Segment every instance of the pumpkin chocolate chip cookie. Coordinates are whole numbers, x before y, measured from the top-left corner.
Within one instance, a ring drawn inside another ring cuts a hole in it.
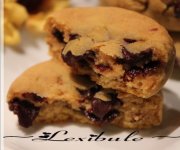
[[[157,93],[162,87],[167,80],[172,70],[174,64],[175,54],[174,45],[172,40],[167,31],[160,25],[151,19],[135,12],[119,8],[111,7],[100,7],[96,8],[73,8],[60,11],[50,18],[48,20],[45,28],[47,32],[47,41],[50,46],[50,52],[54,57],[67,63],[72,68],[73,72],[78,74],[89,75],[93,81],[105,88],[110,88],[132,94],[144,98],[148,98]]]

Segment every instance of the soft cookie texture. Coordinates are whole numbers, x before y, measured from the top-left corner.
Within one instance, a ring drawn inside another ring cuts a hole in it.
[[[100,86],[90,81],[85,77],[73,76],[68,66],[62,62],[54,60],[52,60],[37,65],[30,68],[17,78],[11,86],[8,93],[8,102],[10,110],[14,112],[18,116],[19,124],[24,127],[29,127],[34,124],[41,123],[58,123],[70,121],[74,121],[82,123],[86,123],[96,125],[110,124],[126,128],[145,128],[160,125],[162,118],[163,98],[161,92],[148,99],[139,98],[130,94],[115,91],[111,89],[104,89]]]
[[[101,0],[102,4],[102,5],[109,6],[114,6],[128,9],[132,10],[137,11],[146,15],[153,18],[154,19],[164,26],[169,30],[174,31],[180,31],[180,0]]]
[[[65,61],[72,69],[77,74],[89,75],[93,81],[105,88],[110,88],[133,94],[139,97],[148,98],[157,93],[162,87],[167,80],[172,70],[175,57],[175,52],[173,42],[166,30],[156,22],[145,16],[139,14],[135,12],[119,8],[107,7],[100,7],[96,8],[74,8],[63,10],[58,12],[47,21],[45,28],[47,32],[47,41],[50,46],[50,52],[54,58]]]

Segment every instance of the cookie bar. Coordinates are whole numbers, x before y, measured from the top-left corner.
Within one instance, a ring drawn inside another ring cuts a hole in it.
[[[137,11],[146,15],[153,18],[153,19],[157,20],[157,21],[168,29],[174,31],[180,31],[180,0],[101,0],[103,6],[114,6],[131,10]]]
[[[72,121],[100,126],[101,125],[110,124],[126,128],[145,128],[160,125],[162,118],[163,97],[160,93],[148,99],[139,98],[130,94],[117,92],[111,89],[104,89],[100,86],[93,83],[85,77],[73,76],[68,66],[60,61],[52,60],[34,66],[26,71],[19,77],[14,82],[11,86],[8,93],[8,99],[9,109],[12,111],[18,116],[19,124],[24,127],[29,127],[34,124],[41,123],[58,123]]]
[[[67,63],[75,71],[73,73],[89,75],[93,81],[105,88],[111,88],[133,94],[139,97],[148,98],[157,93],[162,87],[168,78],[172,70],[175,57],[175,52],[173,42],[166,30],[156,22],[147,17],[131,11],[119,8],[100,7],[98,8],[74,8],[63,10],[57,13],[47,21],[45,28],[47,32],[47,41],[50,46],[52,56]]]

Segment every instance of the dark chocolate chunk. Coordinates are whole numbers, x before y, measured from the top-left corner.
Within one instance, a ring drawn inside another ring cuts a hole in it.
[[[90,50],[86,51],[86,52],[83,56],[85,60],[86,60],[90,63],[94,63],[94,60],[96,56],[95,52],[91,50]]]
[[[90,50],[88,51],[84,54],[81,56],[77,56],[73,55],[71,51],[68,51],[66,55],[63,55],[62,53],[62,57],[64,61],[65,62],[70,66],[75,68],[76,69],[77,67],[81,67],[86,68],[90,66],[90,63],[94,63],[95,55],[96,54],[92,51]]]
[[[114,109],[113,109],[107,113],[103,118],[103,120],[111,121],[117,117],[120,113],[120,112]]]
[[[71,34],[68,36],[70,36],[69,40],[74,40],[79,38],[81,36],[77,34]]]
[[[33,106],[35,105],[25,100],[21,100],[17,98],[14,99],[9,104],[9,109],[15,113],[16,115],[17,113],[19,123],[20,125],[27,128],[30,127],[37,116],[40,110],[40,107]]]
[[[25,93],[21,95],[26,99],[29,99],[36,102],[42,102],[46,99],[44,98],[43,98],[33,93]]]
[[[68,51],[66,55],[62,55],[62,57],[65,63],[67,63],[67,64],[75,69],[77,69],[79,67],[83,67],[84,68],[89,66],[88,62],[87,61],[83,56],[74,56],[71,51]]]
[[[84,113],[87,117],[88,118],[92,121],[97,122],[101,121],[100,120],[96,115],[91,112],[91,110],[87,111],[84,111]]]
[[[119,114],[119,111],[115,110],[114,107],[115,104],[111,103],[113,102],[111,101],[106,102],[99,99],[94,98],[91,105],[92,105],[92,108],[91,109],[86,111],[84,110],[83,110],[85,114],[89,119],[98,123],[101,124],[105,122],[107,122],[111,121],[116,118]]]
[[[133,67],[131,66],[137,66],[137,65],[139,66],[145,64],[150,61],[151,61],[153,52],[152,53],[152,49],[148,49],[137,54],[134,54],[130,52],[124,47],[122,48],[122,52],[123,58],[121,59],[116,59],[116,62],[120,64],[124,64],[125,67],[128,68],[127,66]]]
[[[94,98],[92,102],[92,110],[93,114],[101,120],[103,120],[104,116],[110,111],[112,110],[112,106],[111,102],[107,102],[100,100],[96,98]]]
[[[122,64],[125,71],[125,73],[123,79],[125,81],[132,81],[136,76],[141,75],[145,76],[146,75],[150,73],[157,71],[161,64],[159,60],[155,61],[152,60],[153,54],[153,50],[150,48],[137,54],[134,54],[130,52],[124,47],[123,46],[122,51],[123,58],[119,59],[116,60],[116,63]]]
[[[124,38],[124,41],[129,44],[137,42],[137,40],[128,38]]]
[[[82,100],[80,100],[81,105],[80,109],[87,117],[93,121],[94,121],[101,124],[102,123],[110,121],[114,119],[119,113],[116,109],[115,111],[115,106],[122,105],[123,105],[122,101],[116,97],[119,95],[114,91],[109,90],[105,91],[108,92],[105,94],[109,95],[109,101],[104,101],[98,98],[95,98],[95,94],[99,92],[104,89],[102,87],[96,84],[96,85],[93,86],[86,90],[82,90],[77,88],[77,89],[82,96]],[[83,104],[85,101],[89,101],[91,103],[91,107],[88,111],[83,105]]]
[[[108,70],[112,70],[112,66],[111,68],[110,65],[106,64],[99,64],[94,66],[101,72],[107,71]]]
[[[102,123],[110,121],[112,121],[119,113],[115,108],[115,106],[123,104],[120,99],[117,98],[117,93],[113,92],[106,93],[110,96],[110,100],[108,101],[104,101],[100,99],[93,97],[96,95],[94,94],[98,92],[103,88],[97,85],[93,87],[88,90],[85,91],[81,91],[81,92],[85,98],[83,99],[84,101],[82,103],[86,101],[84,100],[88,100],[91,102],[91,108],[88,110],[85,109],[85,107],[82,107],[81,111],[91,120],[101,124]]]
[[[76,63],[75,64],[76,60],[76,56],[72,55],[72,53],[70,50],[69,53],[68,51],[66,55],[62,55],[62,57],[64,61],[65,62],[70,66],[74,66]]]
[[[146,62],[151,60],[152,58],[152,53],[153,55],[152,49],[148,49],[137,54],[134,54],[130,52],[124,47],[122,49],[123,59],[120,60],[120,62],[131,65],[131,66],[135,66],[137,64],[144,64]]]
[[[141,68],[135,67],[133,68],[129,69],[131,70],[126,71],[126,73],[124,75],[123,80],[127,82],[130,81],[131,81],[137,76],[142,74],[143,72]]]
[[[123,78],[124,81],[133,81],[134,78],[139,75],[146,76],[148,74],[149,74],[153,73],[157,71],[161,64],[160,61],[150,61],[150,62],[144,65],[143,68],[138,67],[136,66],[131,68],[127,71],[126,72]]]
[[[108,92],[110,93],[106,93],[111,97],[111,103],[114,105],[123,105],[123,102],[118,98],[118,94],[115,92]]]
[[[44,0],[17,0],[17,2],[25,7],[29,13],[34,14],[39,12],[41,7],[42,7],[42,5],[44,2]]]
[[[64,43],[65,43],[64,38],[64,33],[56,28],[53,28],[52,33],[52,34],[59,42]]]
[[[158,69],[162,64],[161,65],[160,61],[152,61],[148,63],[144,66],[144,73],[147,74],[154,72],[156,72]]]

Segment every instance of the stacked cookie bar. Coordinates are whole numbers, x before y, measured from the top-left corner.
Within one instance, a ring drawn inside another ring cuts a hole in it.
[[[134,12],[118,8],[108,8],[99,7],[95,8],[76,8],[66,9],[58,12],[48,19],[45,28],[47,35],[47,42],[50,46],[50,52],[53,58],[52,60],[34,66],[26,71],[18,78],[15,81],[10,88],[8,95],[8,102],[10,110],[17,114],[20,126],[28,127],[36,123],[49,123],[70,121],[74,121],[96,125],[103,125],[110,124],[126,128],[146,128],[159,125],[162,120],[163,98],[162,94],[160,90],[167,80],[172,70],[174,62],[175,56],[174,46],[172,40],[165,29],[153,20]]]

